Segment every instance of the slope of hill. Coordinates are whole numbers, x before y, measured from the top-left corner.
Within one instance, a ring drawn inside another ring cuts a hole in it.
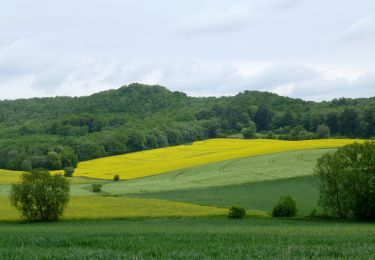
[[[247,91],[232,97],[220,97],[194,98],[180,92],[172,92],[161,86],[149,86],[138,84],[132,84],[115,90],[106,91],[84,97],[71,97],[39,98],[0,102],[0,168],[16,170],[28,170],[35,168],[61,169],[68,166],[76,166],[77,162],[106,156],[122,154],[130,152],[175,145],[238,133],[255,122],[258,130],[264,132],[269,138],[304,139],[320,137],[322,133],[314,134],[320,124],[328,125],[333,136],[368,137],[375,135],[375,99],[344,99],[318,103],[288,98],[265,92]]]
[[[329,139],[298,141],[290,141],[259,139],[250,140],[232,139],[210,139],[210,140],[194,142],[190,145],[183,145],[157,149],[109,157],[83,162],[79,164],[74,175],[102,179],[113,179],[114,175],[119,175],[121,179],[126,179],[126,180],[159,174],[185,168],[233,159],[289,151],[340,147],[354,142],[357,140],[349,139]]]

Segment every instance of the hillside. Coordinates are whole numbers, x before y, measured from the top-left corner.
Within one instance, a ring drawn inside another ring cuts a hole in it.
[[[33,168],[47,168],[51,170],[61,169],[68,166],[76,166],[77,162],[102,157],[155,148],[177,145],[217,137],[225,137],[232,134],[237,134],[255,123],[259,133],[269,138],[294,139],[308,139],[322,137],[320,132],[316,133],[319,125],[325,124],[333,137],[370,137],[375,135],[375,99],[342,99],[318,103],[288,98],[265,92],[247,91],[232,97],[208,97],[202,98],[190,97],[183,93],[170,91],[163,87],[132,84],[115,90],[101,92],[90,96],[78,97],[35,98],[0,102],[0,168],[15,170],[29,170]]]

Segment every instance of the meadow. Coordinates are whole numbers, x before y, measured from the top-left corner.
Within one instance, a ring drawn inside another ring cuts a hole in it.
[[[324,222],[265,219],[230,220],[222,218],[209,218],[185,219],[147,219],[99,221],[64,221],[56,223],[26,224],[0,222],[0,259],[7,259],[78,259],[251,259],[309,259],[313,258],[330,259],[334,258],[345,259],[372,259],[375,253],[375,225],[366,223]]]

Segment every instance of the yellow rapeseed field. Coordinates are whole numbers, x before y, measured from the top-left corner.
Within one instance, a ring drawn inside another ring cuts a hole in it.
[[[138,152],[92,160],[79,163],[78,167],[74,175],[103,179],[113,179],[114,175],[118,174],[121,179],[131,179],[149,176],[164,173],[171,171],[225,160],[289,151],[340,147],[354,142],[357,140],[349,139],[326,139],[316,140],[290,141],[259,139],[250,140],[232,139],[210,139],[210,140],[194,142],[192,145],[183,145]]]

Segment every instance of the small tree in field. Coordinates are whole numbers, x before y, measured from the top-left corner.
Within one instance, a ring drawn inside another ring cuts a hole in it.
[[[229,209],[228,216],[229,218],[236,219],[242,219],[246,217],[246,210],[244,208],[235,206],[233,206]]]
[[[42,170],[34,170],[31,172],[27,172],[22,175],[22,178],[20,183],[12,185],[10,195],[11,204],[18,210],[23,218],[29,221],[53,221],[58,219],[62,214],[69,200],[69,195],[70,189],[69,182],[61,175],[51,175],[48,171]]]
[[[339,149],[334,153],[329,153],[322,156],[318,161],[315,171],[320,180],[320,191],[319,204],[334,215],[340,218],[345,218],[352,216],[360,219],[375,220],[375,142],[367,142],[362,144],[357,143],[345,146]]]
[[[65,167],[64,170],[64,176],[67,177],[72,177],[74,172],[74,168],[72,167]]]
[[[120,180],[120,176],[119,175],[115,175],[113,179],[115,181],[119,181]]]
[[[242,129],[241,132],[243,135],[245,139],[251,139],[256,137],[256,126],[254,122],[251,122],[249,126],[250,127],[244,128]]]
[[[101,189],[102,185],[100,184],[92,184],[92,191],[95,193],[100,193],[101,191]]]
[[[280,197],[279,201],[274,207],[272,212],[272,216],[275,217],[292,217],[296,216],[297,212],[297,207],[296,203],[292,197],[288,195],[285,195]]]

